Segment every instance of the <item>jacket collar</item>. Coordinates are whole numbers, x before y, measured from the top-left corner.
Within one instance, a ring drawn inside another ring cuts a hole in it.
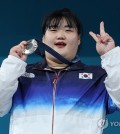
[[[83,64],[80,60],[78,56],[76,56],[72,61],[73,64],[72,64],[65,69],[66,70],[77,70],[84,69],[85,64]],[[48,67],[47,62],[45,58],[42,60],[42,62],[37,63],[32,66],[32,69],[43,70],[51,70],[49,66]]]

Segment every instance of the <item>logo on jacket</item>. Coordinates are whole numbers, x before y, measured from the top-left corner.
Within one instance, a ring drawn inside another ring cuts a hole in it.
[[[92,79],[93,77],[93,73],[79,73],[79,79]]]
[[[35,76],[36,75],[32,73],[28,73],[26,72],[21,76],[29,78],[34,78]]]

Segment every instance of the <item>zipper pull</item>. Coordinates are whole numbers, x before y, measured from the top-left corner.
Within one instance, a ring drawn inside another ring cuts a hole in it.
[[[56,74],[53,81],[53,84],[56,84],[57,83],[58,75],[59,74]]]

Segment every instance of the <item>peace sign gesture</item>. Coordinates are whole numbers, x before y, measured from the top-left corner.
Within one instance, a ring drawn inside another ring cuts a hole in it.
[[[96,49],[99,54],[102,55],[106,53],[115,47],[115,43],[113,39],[109,34],[105,32],[104,24],[103,20],[100,24],[100,34],[96,34],[92,32],[89,32],[89,33],[93,38],[96,42]]]

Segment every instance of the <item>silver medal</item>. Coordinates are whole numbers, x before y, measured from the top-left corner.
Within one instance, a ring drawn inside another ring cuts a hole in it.
[[[34,50],[35,52],[38,46],[38,44],[36,40],[34,39],[29,40],[27,41],[27,45],[25,47],[23,51],[24,54],[28,55],[34,53]]]

